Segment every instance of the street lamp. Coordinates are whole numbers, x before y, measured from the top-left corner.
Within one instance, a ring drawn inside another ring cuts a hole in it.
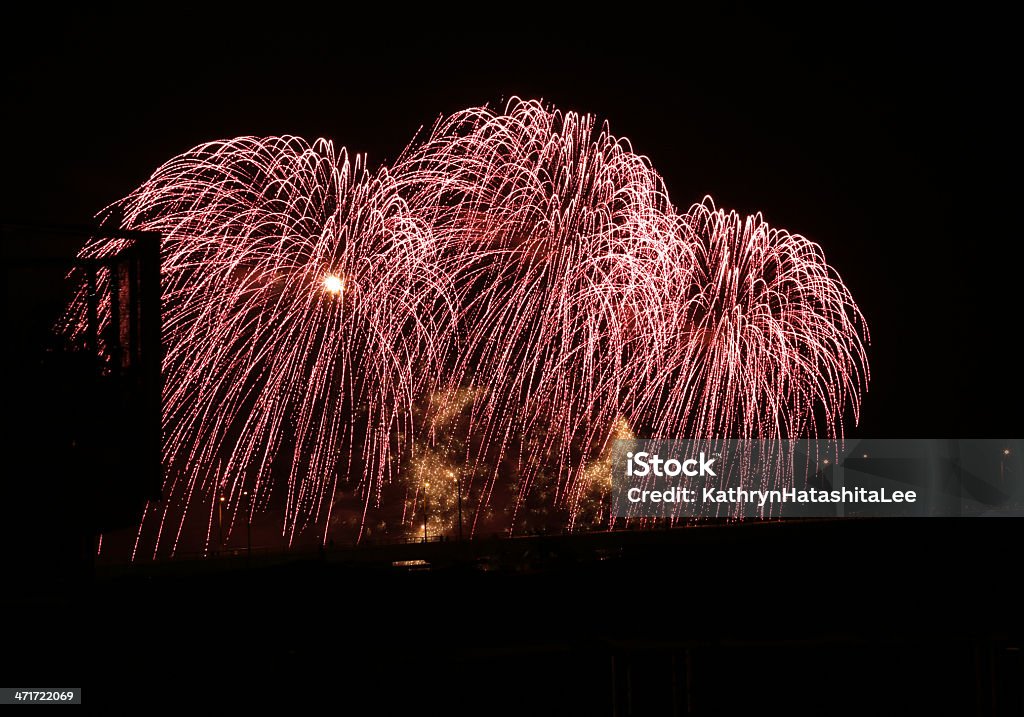
[[[424,498],[423,505],[424,533],[423,542],[428,543],[428,496],[429,482],[424,484],[424,490],[423,494]]]
[[[461,476],[457,473],[454,478],[457,488],[458,519],[458,537],[461,542],[463,538],[462,503],[461,490]]]
[[[247,528],[247,556],[251,556],[251,500],[247,500],[246,512]],[[246,491],[243,491],[242,495],[248,498],[250,492]]]
[[[218,503],[218,526],[219,544],[219,548],[223,547],[223,533],[222,529],[223,517],[223,505],[226,499],[224,495],[220,495]]]

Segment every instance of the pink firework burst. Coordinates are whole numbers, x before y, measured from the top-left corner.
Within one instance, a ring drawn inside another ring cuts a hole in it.
[[[511,101],[503,113],[484,108],[470,109],[439,122],[424,142],[411,146],[393,170],[410,207],[448,250],[445,271],[460,292],[461,358],[454,376],[484,390],[474,407],[470,430],[477,450],[467,459],[497,466],[514,461],[522,500],[538,470],[554,470],[559,477],[555,500],[561,500],[565,487],[574,485],[584,465],[573,448],[604,445],[618,416],[634,414],[637,395],[651,369],[646,360],[659,354],[674,316],[665,315],[662,297],[670,287],[688,285],[694,262],[690,246],[683,241],[663,181],[647,161],[588,115],[545,110],[538,102]],[[489,495],[500,475],[495,469],[485,492]]]
[[[779,437],[842,434],[844,411],[857,413],[868,378],[865,323],[846,288],[814,242],[717,209],[708,199],[679,214],[651,163],[589,115],[549,110],[539,103],[514,99],[501,111],[476,107],[441,120],[391,166],[372,172],[324,139],[311,144],[298,138],[242,138],[203,145],[171,160],[119,205],[125,227],[163,233],[166,484],[155,552],[165,540],[175,547],[189,511],[212,510],[222,495],[233,515],[267,505],[276,474],[287,477],[283,531],[291,540],[304,525],[327,524],[339,477],[355,476],[365,515],[419,444],[437,440],[423,415],[445,411],[445,397],[473,395],[465,442],[466,476],[487,475],[476,489],[478,516],[501,480],[516,480],[518,507],[541,472],[558,475],[550,498],[576,514],[595,460],[624,429],[664,437]],[[69,332],[82,324],[81,299],[68,311]],[[111,249],[101,241],[85,249],[88,255]]]
[[[717,208],[709,197],[692,206],[682,219],[683,239],[694,248],[695,260],[676,337],[669,341],[670,363],[680,367],[679,379],[670,390],[670,432],[686,437],[789,438],[820,435],[833,438],[843,434],[843,415],[848,406],[858,418],[862,391],[866,389],[869,374],[865,346],[868,327],[840,276],[827,264],[820,246],[803,237],[765,224],[760,214],[744,218]]]
[[[300,526],[321,521],[326,525],[338,475],[359,472],[367,506],[390,475],[406,444],[394,437],[411,434],[412,406],[430,392],[451,347],[453,313],[431,235],[411,216],[386,171],[371,175],[328,142],[289,138],[244,138],[202,145],[162,165],[147,182],[119,203],[125,226],[162,232],[164,363],[165,500],[154,550],[166,539],[167,517],[173,517],[172,550],[190,511],[207,505],[212,525],[213,506],[222,495],[232,512],[256,509],[270,497],[273,471],[288,473],[284,529],[291,540]],[[100,242],[84,251],[97,254],[110,248]],[[72,307],[72,319],[81,317],[82,301]],[[241,500],[250,491],[255,500]]]

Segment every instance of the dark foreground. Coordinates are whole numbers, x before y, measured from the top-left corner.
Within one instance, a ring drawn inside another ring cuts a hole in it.
[[[96,706],[143,699],[149,705],[180,703],[198,708],[284,699],[300,714],[315,706],[335,714],[387,714],[424,709],[426,714],[712,715],[742,712],[1022,714],[1021,596],[1013,585],[1019,565],[1018,520],[892,520],[729,526],[638,534],[535,538],[471,545],[448,544],[306,554],[287,560],[262,557],[152,565],[98,573],[76,590],[53,587],[18,596],[5,612],[7,683],[83,686],[85,703]],[[401,557],[430,560],[430,569],[392,566]]]

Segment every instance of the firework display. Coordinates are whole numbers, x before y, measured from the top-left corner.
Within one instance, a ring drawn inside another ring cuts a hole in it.
[[[165,482],[162,504],[148,509],[139,531],[154,552],[175,550],[187,520],[204,515],[209,543],[216,506],[243,523],[275,500],[282,500],[281,529],[289,539],[314,526],[325,541],[337,495],[347,491],[360,499],[359,535],[388,485],[404,485],[403,522],[451,532],[456,501],[468,535],[476,531],[505,486],[511,522],[542,486],[543,501],[564,508],[568,526],[606,519],[600,505],[610,440],[640,436],[782,438],[807,435],[842,436],[847,412],[856,420],[868,377],[866,324],[848,291],[815,242],[715,207],[710,198],[679,212],[652,163],[591,117],[514,98],[503,109],[473,108],[440,120],[390,165],[375,170],[324,140],[245,137],[201,145],[171,160],[115,206],[123,227],[162,232]],[[84,298],[79,296],[65,315],[64,332],[73,337],[83,324]],[[97,241],[83,250],[88,257],[115,250],[110,241]]]

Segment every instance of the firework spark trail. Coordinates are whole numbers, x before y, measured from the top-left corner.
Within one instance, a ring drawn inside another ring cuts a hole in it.
[[[118,204],[126,227],[163,233],[166,515],[176,506],[179,536],[190,504],[215,500],[224,489],[232,517],[241,509],[244,489],[256,497],[249,511],[267,504],[275,471],[288,472],[284,530],[289,537],[329,512],[338,473],[359,475],[365,514],[430,425],[417,425],[415,405],[473,390],[466,458],[470,483],[481,466],[491,466],[476,509],[486,505],[505,463],[517,465],[520,503],[542,466],[558,471],[557,499],[575,515],[587,485],[585,457],[601,456],[622,425],[656,436],[783,438],[807,434],[841,435],[846,407],[856,412],[867,381],[866,326],[844,285],[812,241],[715,208],[710,199],[678,214],[652,164],[588,115],[548,110],[538,103],[514,99],[501,111],[475,107],[441,120],[394,163],[373,173],[325,140],[248,137],[202,145],[166,163],[141,187]],[[82,326],[84,297],[67,314],[70,331]],[[113,242],[99,242],[85,249],[88,255],[113,251]]]

